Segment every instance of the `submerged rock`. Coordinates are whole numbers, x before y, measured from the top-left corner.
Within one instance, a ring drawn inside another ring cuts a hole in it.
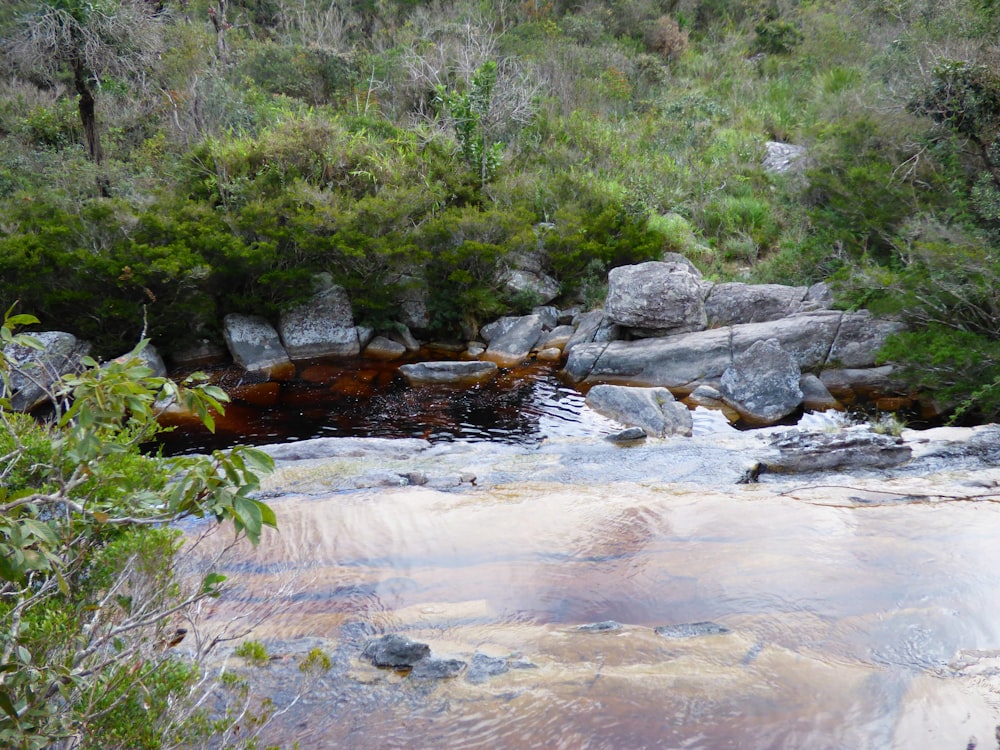
[[[363,648],[361,656],[369,661],[376,667],[389,668],[411,668],[430,655],[430,647],[426,644],[417,642],[397,634],[387,634],[368,641]]]
[[[603,632],[618,631],[623,628],[622,624],[613,620],[608,620],[594,623],[590,623],[578,626],[576,630],[583,632]]]
[[[663,637],[675,639],[724,634],[731,633],[730,629],[722,625],[708,621],[688,623],[673,625],[661,626],[654,629],[654,632]]]
[[[474,361],[442,361],[440,362],[427,362],[407,364],[400,366],[399,371],[411,385],[434,384],[459,385],[473,385],[486,382],[494,378],[498,372],[498,367],[494,362]]]
[[[414,666],[410,674],[411,678],[424,679],[447,679],[455,677],[467,668],[467,663],[459,659],[450,659],[429,657],[419,660]]]
[[[487,681],[491,677],[505,673],[510,670],[506,659],[491,657],[485,654],[477,652],[473,656],[465,676],[466,681],[473,684],[480,684]]]

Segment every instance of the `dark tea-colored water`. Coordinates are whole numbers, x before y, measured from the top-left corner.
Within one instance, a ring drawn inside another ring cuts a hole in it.
[[[549,436],[591,435],[614,426],[585,407],[583,394],[559,380],[557,366],[533,363],[501,371],[494,381],[477,387],[410,386],[398,371],[398,363],[382,363],[369,360],[339,360],[335,362],[299,363],[294,376],[282,381],[262,380],[237,368],[219,369],[209,374],[231,397],[224,416],[218,418],[214,435],[188,419],[165,422],[179,428],[160,439],[168,453],[200,452],[239,444],[266,444],[321,437],[416,437],[436,441],[495,441],[527,445]]]

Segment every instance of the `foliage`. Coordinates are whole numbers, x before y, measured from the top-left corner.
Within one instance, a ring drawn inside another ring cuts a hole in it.
[[[85,358],[86,370],[62,380],[52,391],[56,414],[54,424],[45,426],[0,404],[0,595],[0,740],[6,748],[37,748],[54,746],[154,748],[191,739],[198,724],[172,722],[198,682],[199,665],[175,657],[166,645],[190,608],[206,597],[218,596],[224,577],[209,569],[198,587],[184,586],[174,573],[183,535],[172,524],[188,516],[232,523],[237,533],[257,544],[263,526],[275,526],[274,511],[253,497],[261,476],[273,467],[269,456],[248,448],[206,457],[163,458],[142,453],[139,448],[157,432],[156,415],[172,403],[196,413],[210,428],[225,396],[218,388],[191,382],[180,384],[153,375],[141,358],[144,342],[129,355],[101,366]],[[0,333],[6,345],[38,346],[30,337],[13,333],[15,326],[37,322],[33,317],[6,315]],[[10,361],[0,361],[4,392],[10,392]]]

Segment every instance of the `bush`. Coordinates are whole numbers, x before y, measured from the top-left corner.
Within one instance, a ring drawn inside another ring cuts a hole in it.
[[[4,661],[0,692],[0,742],[4,747],[41,748],[65,742],[87,748],[124,747],[146,750],[191,743],[209,726],[200,707],[199,664],[179,659],[169,650],[179,619],[190,615],[199,601],[217,595],[224,577],[210,570],[193,586],[175,575],[183,537],[174,524],[190,516],[229,522],[256,545],[263,526],[275,525],[272,509],[250,496],[259,488],[259,476],[274,466],[267,455],[247,448],[208,457],[163,458],[141,454],[139,447],[157,433],[156,413],[169,400],[202,417],[209,428],[225,394],[212,387],[183,387],[152,374],[139,359],[143,344],[130,355],[101,367],[86,359],[87,371],[63,379],[49,395],[56,401],[56,421],[48,426],[9,411],[9,403],[0,397],[0,474],[6,479],[0,489],[0,652]],[[12,332],[15,325],[37,323],[31,316],[6,317],[0,327],[0,341],[32,347],[38,344]],[[7,394],[11,363],[0,357],[0,393]]]

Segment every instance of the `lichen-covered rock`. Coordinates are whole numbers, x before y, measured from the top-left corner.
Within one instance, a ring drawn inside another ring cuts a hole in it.
[[[708,326],[700,275],[688,263],[651,261],[645,263],[612,269],[608,278],[608,292],[605,304],[605,314],[611,322],[626,327],[637,336],[659,336],[701,330]]]
[[[331,284],[322,288],[306,303],[282,314],[279,326],[281,339],[290,358],[299,359],[326,357],[347,357],[359,354],[361,347],[348,295],[342,287]]]
[[[226,316],[224,320],[224,336],[231,355],[236,363],[248,371],[266,371],[283,370],[291,367],[290,359],[274,327],[266,320],[259,316],[250,316],[234,313]]]
[[[802,403],[803,394],[799,386],[801,372],[796,361],[780,344],[775,338],[762,341],[757,341],[744,352],[735,357],[732,365],[722,373],[720,390],[726,402],[736,409],[744,421],[752,425],[765,425],[772,424],[795,411]]]

